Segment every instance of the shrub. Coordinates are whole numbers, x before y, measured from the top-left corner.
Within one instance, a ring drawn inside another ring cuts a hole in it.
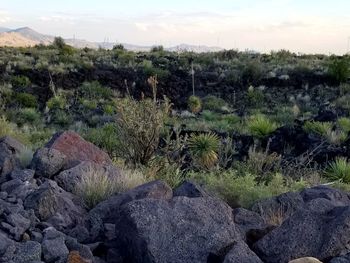
[[[350,66],[349,59],[345,57],[341,58],[333,58],[329,64],[328,69],[329,74],[339,83],[346,82],[350,75]]]
[[[218,159],[218,154],[220,142],[219,138],[216,134],[210,133],[206,134],[202,134],[191,136],[188,143],[189,149],[192,157],[197,164],[204,168],[209,169],[213,167],[217,163]]]
[[[110,88],[102,86],[98,81],[94,81],[92,82],[85,82],[79,87],[79,91],[81,95],[81,97],[86,98],[90,100],[99,99],[105,99],[107,100],[112,98],[113,94],[112,90]]]
[[[17,124],[22,125],[27,123],[32,124],[38,124],[41,120],[41,116],[39,112],[35,109],[33,108],[22,108],[24,109],[20,109],[17,114],[16,119]]]
[[[247,122],[247,127],[250,133],[254,136],[258,138],[262,138],[267,136],[273,132],[278,128],[278,125],[274,122],[269,119],[264,115],[260,114],[257,114],[250,117]]]
[[[119,140],[118,135],[117,128],[116,124],[112,123],[108,123],[110,124],[105,124],[103,127],[91,129],[87,131],[86,135],[83,137],[89,141],[93,143],[104,150],[111,156],[115,156],[120,143]]]
[[[343,132],[348,133],[350,132],[350,118],[348,118],[342,117],[337,120],[337,123],[339,127]]]
[[[264,94],[262,91],[262,90],[255,88],[252,86],[251,85],[248,89],[247,94],[247,99],[250,106],[257,107],[262,105],[264,101]]]
[[[14,100],[21,106],[29,108],[33,108],[37,107],[37,99],[34,95],[27,93],[15,93],[14,96]]]
[[[164,126],[165,119],[168,115],[171,106],[166,98],[161,104],[150,99],[142,99],[141,101],[137,101],[130,97],[124,99],[119,101],[117,107],[117,118],[116,122],[118,138],[120,139],[120,144],[118,148],[118,154],[135,165],[140,163],[144,165],[150,160],[158,146],[160,133]]]
[[[18,159],[22,168],[24,169],[28,167],[30,164],[33,158],[33,150],[27,147],[25,149],[20,152],[17,156]]]
[[[188,106],[191,112],[193,113],[197,113],[201,111],[202,107],[202,103],[200,98],[196,96],[193,96],[193,95],[189,97],[188,102]]]
[[[329,134],[332,131],[333,125],[331,122],[324,122],[312,121],[308,121],[304,123],[303,128],[306,132],[311,133],[317,134],[317,135],[326,137],[328,133]]]
[[[344,183],[350,183],[350,163],[346,158],[342,157],[338,157],[332,162],[326,170],[325,173],[325,177],[330,180],[333,181],[340,181]]]
[[[61,109],[61,110],[65,109],[66,105],[66,99],[63,95],[59,95],[51,98],[47,101],[46,106],[47,106],[49,110],[56,110]]]
[[[68,113],[62,110],[59,110],[55,111],[52,117],[52,123],[53,123],[60,126],[66,126],[70,125],[73,121],[72,116]]]
[[[31,82],[28,77],[24,76],[13,76],[11,79],[11,83],[13,87],[19,89],[17,90],[22,90],[30,86],[31,84]]]
[[[203,98],[203,109],[213,111],[220,111],[225,107],[227,107],[227,103],[222,99],[212,95],[209,95]]]

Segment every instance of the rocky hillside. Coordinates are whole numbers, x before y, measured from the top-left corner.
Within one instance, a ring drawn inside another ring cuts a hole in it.
[[[100,173],[101,169],[107,172],[109,177],[120,178],[122,173],[105,153],[73,132],[58,133],[42,148],[38,149],[28,167],[21,167],[19,157],[26,147],[10,137],[0,138],[0,238],[0,262],[26,263],[43,262],[63,262],[128,263],[133,262],[186,263],[191,262],[206,263],[247,263],[328,262],[332,263],[349,262],[350,254],[348,233],[350,213],[350,194],[324,186],[317,186],[294,193],[289,193],[256,202],[249,210],[230,206],[200,186],[190,181],[186,181],[175,189],[171,189],[167,184],[161,181],[152,181],[125,192],[118,193],[97,204],[92,209],[88,209],[75,191],[76,186],[82,182],[87,172]]]

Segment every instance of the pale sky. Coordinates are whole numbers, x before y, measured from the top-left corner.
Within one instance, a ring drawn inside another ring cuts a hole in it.
[[[160,44],[166,46],[171,46],[183,43],[198,45],[218,46],[229,49],[236,48],[241,50],[250,49],[265,52],[272,50],[287,49],[295,52],[312,53],[333,53],[342,54],[348,52],[348,42],[350,35],[350,0],[175,0],[170,1],[162,0],[35,0],[0,0],[0,27],[7,27],[14,28],[28,26],[41,33],[61,36],[67,38],[75,37],[88,40],[101,42],[107,39],[111,42],[119,42],[142,45],[149,45]]]

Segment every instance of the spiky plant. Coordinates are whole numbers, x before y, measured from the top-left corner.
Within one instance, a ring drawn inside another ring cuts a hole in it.
[[[317,134],[317,135],[326,137],[328,133],[329,134],[332,131],[333,125],[331,122],[326,122],[312,121],[308,121],[304,124],[303,128],[306,132],[311,133]]]
[[[212,168],[216,164],[218,160],[218,154],[220,142],[219,138],[216,134],[212,133],[208,133],[206,134],[200,134],[191,136],[189,140],[189,147],[191,155],[195,162],[202,167],[208,169]]]
[[[332,181],[340,181],[346,183],[350,183],[350,162],[344,157],[338,157],[332,162],[326,170],[325,173],[325,177]]]
[[[247,125],[248,129],[252,135],[256,137],[261,138],[265,137],[276,130],[278,127],[277,123],[276,123],[272,121],[264,115],[260,114],[259,114],[249,117],[251,118],[247,121]]]
[[[337,123],[341,130],[345,132],[345,133],[349,133],[350,131],[350,118],[342,117],[337,120]]]
[[[191,112],[196,114],[200,112],[202,108],[202,103],[200,98],[196,96],[190,96],[188,100],[188,106]]]

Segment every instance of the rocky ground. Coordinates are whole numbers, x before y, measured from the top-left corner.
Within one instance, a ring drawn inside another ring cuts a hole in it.
[[[161,181],[155,181],[145,184],[126,192],[112,196],[89,211],[84,206],[79,198],[72,193],[88,168],[97,171],[101,168],[111,176],[120,176],[120,170],[113,165],[108,155],[73,132],[64,132],[55,135],[45,146],[36,152],[29,169],[21,169],[17,155],[26,148],[20,143],[9,137],[0,138],[0,262],[22,263],[55,262],[74,262],[115,263],[130,262],[185,263],[189,262],[228,263],[251,263],[318,262],[343,263],[350,262],[350,194],[324,186],[310,188],[298,193],[288,193],[255,203],[251,210],[240,208],[232,208],[193,182],[187,181],[174,190]]]

